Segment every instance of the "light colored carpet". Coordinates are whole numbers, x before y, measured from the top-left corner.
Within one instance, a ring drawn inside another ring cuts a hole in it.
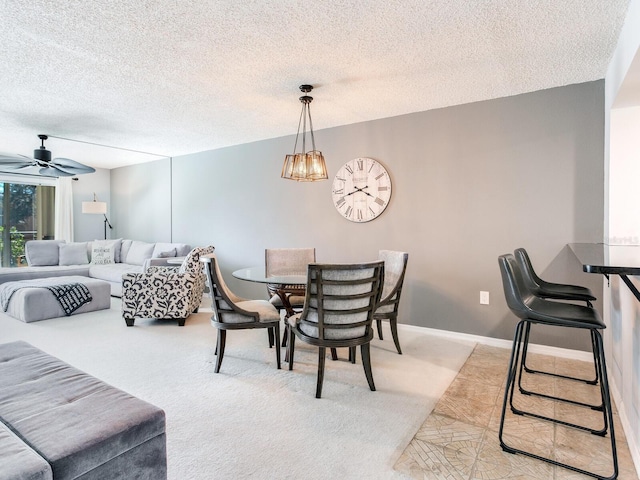
[[[396,354],[387,325],[385,341],[374,340],[372,344],[372,363],[377,392],[369,391],[359,355],[356,366],[346,361],[347,350],[339,351],[340,361],[327,360],[322,400],[314,398],[318,350],[297,341],[295,370],[289,372],[284,361],[282,371],[275,368],[275,351],[268,348],[266,331],[231,331],[227,336],[227,349],[220,374],[213,373],[216,330],[209,324],[210,310],[206,306],[188,319],[185,327],[178,327],[175,322],[137,320],[135,327],[127,328],[120,314],[120,301],[112,298],[112,309],[26,324],[0,313],[0,344],[22,339],[105,381],[164,409],[167,416],[167,441],[169,478],[173,480],[268,478],[315,479],[333,478],[374,479],[406,478],[404,474],[394,470],[393,466],[465,362],[475,345],[470,342],[445,340],[408,327],[399,329],[404,355]]]

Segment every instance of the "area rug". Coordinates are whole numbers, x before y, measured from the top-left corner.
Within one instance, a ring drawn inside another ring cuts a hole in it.
[[[274,350],[269,348],[265,331],[231,331],[227,336],[227,346],[220,374],[214,373],[216,331],[209,323],[211,312],[206,306],[189,318],[183,328],[171,321],[137,320],[134,327],[126,327],[120,313],[120,300],[112,299],[112,309],[26,324],[0,313],[0,343],[23,340],[105,381],[164,409],[167,416],[168,477],[173,480],[271,478],[289,479],[360,478],[375,479],[406,478],[406,473],[396,471],[392,467],[473,350],[474,343],[444,339],[424,333],[417,328],[399,328],[404,355],[397,355],[386,324],[387,337],[372,342],[372,365],[377,391],[369,391],[359,354],[356,366],[347,361],[347,351],[339,351],[339,361],[327,360],[322,400],[314,398],[318,350],[297,341],[294,370],[276,369]]]

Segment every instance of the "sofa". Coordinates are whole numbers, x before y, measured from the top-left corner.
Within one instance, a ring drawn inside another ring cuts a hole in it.
[[[151,243],[121,238],[112,240],[98,240],[91,242],[68,242],[57,240],[33,240],[25,243],[25,254],[28,267],[0,268],[0,283],[51,277],[80,275],[106,281],[111,285],[111,296],[122,297],[122,276],[126,273],[142,273],[150,266],[167,266],[169,257],[184,257],[192,250],[189,245],[182,243]]]
[[[107,384],[92,376],[75,368],[23,341],[0,344],[0,480],[65,480],[70,479],[93,480],[166,480],[167,474],[165,412],[159,408]]]

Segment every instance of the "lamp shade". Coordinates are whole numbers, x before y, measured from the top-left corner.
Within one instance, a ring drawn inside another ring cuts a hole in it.
[[[107,214],[107,202],[90,201],[92,202],[82,202],[82,213],[87,214]]]

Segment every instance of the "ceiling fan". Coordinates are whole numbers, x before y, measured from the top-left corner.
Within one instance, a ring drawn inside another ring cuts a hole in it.
[[[49,137],[40,133],[41,146],[33,151],[33,159],[23,155],[13,155],[0,153],[0,171],[12,173],[39,175],[51,177],[72,176],[95,172],[94,168],[82,164],[73,160],[65,158],[52,158],[51,152],[45,148],[44,143]]]

